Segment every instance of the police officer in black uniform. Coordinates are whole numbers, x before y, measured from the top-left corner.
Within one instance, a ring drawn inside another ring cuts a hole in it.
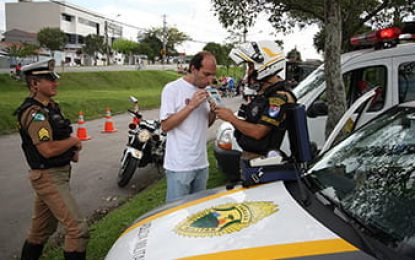
[[[55,60],[51,59],[22,67],[30,94],[16,111],[20,133],[22,140],[22,148],[30,167],[29,178],[35,193],[35,200],[31,227],[22,250],[21,259],[37,259],[41,256],[44,245],[48,239],[55,231],[59,222],[65,227],[64,259],[85,259],[86,246],[89,235],[86,221],[79,212],[77,204],[70,192],[69,183],[71,171],[71,162],[77,162],[82,145],[79,139],[73,135],[69,120],[64,118],[57,103],[51,98],[56,95],[59,77],[54,71]]]
[[[248,64],[248,86],[257,90],[257,95],[251,102],[246,105],[241,106],[239,113],[239,119],[230,109],[224,108],[218,108],[214,111],[220,119],[230,122],[235,128],[235,136],[239,145],[243,148],[242,160],[250,160],[257,157],[268,156],[272,153],[278,153],[286,130],[286,118],[283,107],[287,104],[296,102],[296,98],[287,85],[287,82],[277,75],[280,72],[285,69],[285,58],[283,53],[277,44],[271,41],[257,41],[243,44],[231,50],[229,57],[239,65],[244,62]]]

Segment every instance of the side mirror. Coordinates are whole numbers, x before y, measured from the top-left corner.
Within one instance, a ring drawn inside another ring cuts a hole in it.
[[[328,108],[327,104],[324,101],[318,100],[311,105],[307,111],[307,116],[311,118],[315,118],[319,116],[323,116],[328,115]]]

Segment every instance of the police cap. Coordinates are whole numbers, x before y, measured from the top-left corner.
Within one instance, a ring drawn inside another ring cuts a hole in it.
[[[38,62],[23,66],[22,68],[22,72],[27,76],[32,76],[37,77],[44,78],[48,80],[55,81],[61,77],[54,71],[55,65],[55,60],[53,59],[49,59],[47,60]]]

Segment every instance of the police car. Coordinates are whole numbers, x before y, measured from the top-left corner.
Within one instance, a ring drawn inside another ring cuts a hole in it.
[[[238,187],[228,190],[223,187],[189,196],[184,199],[155,210],[140,218],[122,234],[107,254],[106,260],[125,259],[344,259],[415,259],[415,102],[393,107],[365,125],[324,153],[303,175],[296,181],[278,181],[247,187]],[[357,100],[341,119],[343,123],[359,110],[362,115],[366,113],[376,92],[372,90]],[[342,127],[340,123],[328,140],[331,144]],[[360,124],[361,115],[354,124]]]
[[[351,42],[358,50],[343,54],[341,58],[341,67],[346,90],[347,106],[350,107],[365,91],[378,87],[378,93],[368,113],[364,116],[362,123],[366,122],[383,112],[394,105],[415,99],[415,40],[414,21],[402,29],[396,28],[388,28],[352,37]],[[305,105],[307,109],[307,119],[311,142],[320,150],[325,142],[325,129],[327,118],[327,103],[324,67],[322,65],[297,85],[293,92],[300,103]],[[214,151],[218,167],[227,175],[230,180],[237,179],[239,175],[239,161],[242,150],[237,143],[233,135],[234,127],[225,121],[218,127],[215,144]],[[285,136],[281,149],[286,153],[290,153],[288,140]]]

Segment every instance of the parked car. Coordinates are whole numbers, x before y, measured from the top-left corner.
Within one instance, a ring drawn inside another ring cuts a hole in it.
[[[410,33],[406,29],[402,35],[399,28],[387,28],[378,31],[352,37],[351,41],[359,50],[346,53],[341,56],[341,68],[346,90],[347,106],[349,107],[367,90],[377,87],[378,91],[377,96],[367,114],[363,118],[362,123],[366,122],[395,105],[415,99],[415,32]],[[298,85],[293,91],[300,103],[305,105],[307,110],[307,119],[311,142],[320,150],[325,142],[325,130],[327,118],[327,103],[324,67],[322,65],[302,81]],[[230,123],[224,122],[218,128],[215,142],[214,151],[218,167],[228,176],[231,181],[238,178],[240,173],[239,161],[242,151],[233,135],[234,129]],[[282,142],[281,151],[290,154],[287,135]]]
[[[286,64],[286,73],[285,71],[286,76],[285,78],[288,82],[289,83],[291,88],[294,89],[298,84],[300,82],[304,79],[322,64],[323,63],[319,60],[315,60],[297,61],[292,61],[288,60]]]
[[[375,118],[330,149],[315,162],[297,181],[277,181],[248,188],[239,187],[227,191],[224,187],[188,196],[183,200],[168,204],[141,217],[121,235],[108,253],[106,260],[122,259],[318,259],[415,259],[415,102],[394,106]],[[368,99],[376,95],[374,90],[358,99],[342,118],[342,122],[357,111],[363,116],[369,107]],[[358,124],[363,117],[359,116],[355,123]],[[334,132],[343,127],[339,124]],[[330,140],[336,139],[331,135]]]

